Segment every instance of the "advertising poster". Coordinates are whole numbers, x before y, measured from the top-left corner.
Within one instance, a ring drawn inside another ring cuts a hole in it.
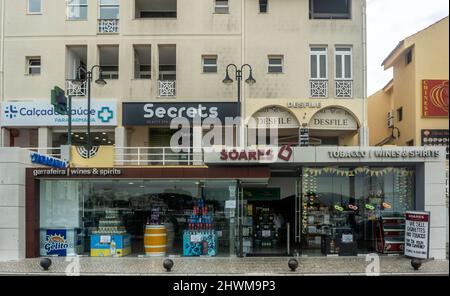
[[[449,80],[422,80],[422,116],[426,118],[431,118],[448,117],[449,113]]]
[[[429,253],[429,244],[430,222],[430,212],[421,212],[409,211],[404,215],[406,216],[405,225],[405,249],[404,254],[409,257],[421,259],[428,259]]]

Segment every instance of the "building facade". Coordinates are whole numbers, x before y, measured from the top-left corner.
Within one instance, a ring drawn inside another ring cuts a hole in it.
[[[5,0],[4,67],[4,85],[2,99],[2,144],[0,191],[10,190],[14,212],[3,204],[0,228],[11,240],[0,246],[4,258],[83,254],[101,256],[145,255],[150,256],[219,256],[354,255],[374,252],[403,254],[405,211],[431,211],[430,257],[445,258],[445,243],[441,238],[445,234],[444,152],[437,148],[371,148],[367,146],[365,39],[365,1],[286,0],[273,1],[201,0],[68,1],[36,0],[19,1]],[[67,131],[68,118],[55,112],[49,97],[55,85],[72,97],[72,134]],[[211,131],[210,118],[219,119],[232,131],[231,142],[221,142],[222,135],[205,144],[201,138]],[[189,127],[180,134],[190,142],[187,150],[173,151],[173,118],[182,118]],[[253,136],[273,127],[277,127],[278,146],[260,145]],[[90,115],[92,149],[86,149],[86,117]],[[245,117],[244,129],[225,121],[238,116]],[[8,167],[17,168],[18,179],[11,178]],[[41,148],[37,153],[11,146]],[[87,87],[86,79],[93,76],[91,87]],[[90,91],[91,109],[86,106]],[[384,227],[386,219],[393,228]],[[235,81],[242,79],[242,89]],[[72,145],[66,145],[71,134]]]
[[[448,147],[448,81],[449,77],[448,58],[448,30],[449,18],[447,17],[401,41],[398,45],[383,62],[385,70],[393,68],[393,79],[381,90],[369,97],[369,126],[371,127],[370,142],[371,146],[387,144],[405,146],[442,145]]]
[[[323,1],[256,1],[174,1],[49,1],[5,1],[4,60],[4,85],[2,93],[2,146],[57,147],[68,142],[64,130],[67,122],[50,113],[49,91],[55,86],[65,89],[73,97],[76,116],[83,117],[83,106],[87,91],[86,84],[79,86],[73,82],[79,72],[82,78],[93,65],[100,65],[107,83],[103,88],[92,83],[91,94],[98,115],[93,118],[94,142],[119,147],[166,147],[171,134],[167,121],[157,117],[149,120],[152,108],[148,103],[157,104],[165,110],[175,103],[178,107],[217,108],[218,103],[237,104],[237,84],[222,83],[228,64],[251,64],[256,83],[252,85],[243,82],[240,106],[231,107],[221,115],[225,117],[239,115],[261,121],[268,117],[279,118],[280,141],[299,145],[299,127],[306,126],[310,128],[311,143],[315,145],[350,145],[368,144],[363,136],[367,120],[364,110],[365,84],[365,1],[341,1],[335,6],[328,5]],[[86,142],[81,125],[86,123],[78,117],[74,124],[74,143]],[[198,127],[191,129],[195,135],[203,135],[205,131]],[[35,106],[44,112],[43,116],[36,115]],[[247,67],[244,71],[244,81],[249,73]],[[200,146],[197,141],[190,146]]]

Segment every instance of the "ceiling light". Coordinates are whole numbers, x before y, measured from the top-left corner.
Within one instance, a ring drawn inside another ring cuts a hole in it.
[[[106,132],[102,132],[103,135],[106,135]]]
[[[77,134],[75,134],[75,137],[79,137],[79,135]]]
[[[81,140],[85,139],[83,138],[85,137],[80,137]]]
[[[98,138],[100,137],[95,137],[96,140],[100,139]]]
[[[106,141],[105,137],[104,139],[103,137],[102,141]]]

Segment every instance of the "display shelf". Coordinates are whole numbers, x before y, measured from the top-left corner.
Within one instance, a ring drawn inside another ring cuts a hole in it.
[[[376,238],[375,244],[377,252],[387,254],[402,254],[404,251],[404,247],[405,217],[399,216],[391,215],[393,216],[381,216],[379,220],[374,224],[375,229],[374,230]]]

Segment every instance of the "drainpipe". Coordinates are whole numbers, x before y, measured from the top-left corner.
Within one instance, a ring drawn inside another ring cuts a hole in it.
[[[1,11],[2,15],[0,16],[1,20],[0,42],[0,95],[0,110],[2,110],[4,102],[4,48],[5,16],[5,2],[4,0],[0,0],[1,2]],[[0,147],[4,147],[3,139],[4,135],[3,134],[3,129],[1,123],[1,119],[0,122]]]
[[[2,1],[1,5],[2,9],[2,15],[0,16],[2,23],[2,28],[0,32],[0,87],[0,108],[3,108],[3,104],[5,99],[4,93],[5,95],[4,80],[3,76],[5,67],[4,65],[5,57],[4,59],[5,51],[5,0],[0,0],[1,1]],[[4,135],[3,134],[3,130],[1,120],[0,121],[0,147],[4,147],[3,139]]]
[[[362,105],[363,109],[362,116],[362,126],[360,134],[360,146],[365,146],[365,147],[369,146],[369,132],[368,123],[367,116],[368,118],[367,107],[367,31],[366,33],[367,28],[366,21],[367,21],[366,14],[366,0],[362,0],[362,56],[363,68],[362,66],[363,84],[362,88],[363,92],[363,101]]]
[[[246,138],[245,116],[246,112],[246,102],[245,87],[245,83],[243,88],[242,86],[241,107],[241,120],[242,124],[240,125],[241,127],[239,143],[240,143],[241,147],[245,148],[247,143]],[[245,65],[245,0],[242,0],[241,3],[241,65]]]

